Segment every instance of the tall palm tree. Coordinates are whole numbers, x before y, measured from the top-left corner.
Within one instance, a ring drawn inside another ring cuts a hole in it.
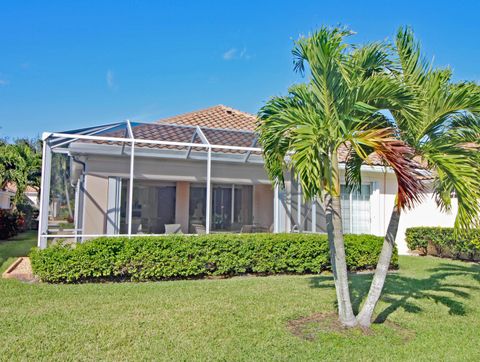
[[[350,300],[341,217],[339,163],[337,154],[340,147],[349,147],[351,161],[346,169],[346,179],[350,186],[357,187],[361,181],[360,169],[361,161],[367,161],[370,154],[375,152],[396,171],[399,187],[399,207],[408,207],[417,199],[422,186],[415,176],[415,167],[410,158],[411,150],[397,139],[386,118],[380,111],[386,109],[406,113],[412,113],[410,106],[411,96],[405,87],[394,76],[388,52],[383,44],[373,43],[356,49],[343,42],[352,33],[345,29],[323,27],[309,37],[302,37],[296,42],[293,50],[295,70],[304,74],[308,65],[309,79],[308,84],[301,84],[291,87],[287,96],[271,98],[260,111],[258,128],[259,140],[263,148],[266,169],[273,182],[284,185],[284,171],[292,170],[300,182],[305,198],[310,199],[317,197],[325,201],[331,261],[337,295],[339,319],[344,326],[353,326],[357,324]]]
[[[396,48],[400,66],[398,77],[410,90],[417,113],[409,113],[391,110],[401,137],[414,151],[416,158],[429,172],[432,178],[431,189],[437,203],[442,209],[447,211],[451,209],[453,194],[458,200],[458,211],[455,222],[455,230],[460,231],[480,224],[480,152],[474,148],[468,147],[469,142],[477,142],[480,138],[480,89],[478,85],[468,82],[452,83],[451,78],[452,74],[450,69],[435,69],[421,57],[419,42],[415,40],[412,30],[408,28],[400,28],[396,37]],[[358,317],[359,325],[370,326],[374,309],[380,297],[386,277],[391,258],[401,213],[398,203],[394,207],[374,277],[365,303]]]

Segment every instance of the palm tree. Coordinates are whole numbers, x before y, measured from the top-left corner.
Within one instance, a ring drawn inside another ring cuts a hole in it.
[[[467,82],[453,83],[451,79],[452,74],[450,69],[435,69],[421,57],[420,46],[414,38],[412,30],[408,28],[400,28],[396,37],[396,47],[400,67],[399,78],[410,90],[413,96],[412,100],[417,110],[415,114],[391,110],[402,140],[414,149],[416,158],[429,172],[432,178],[432,191],[438,205],[444,210],[451,210],[452,194],[458,198],[458,211],[455,222],[455,229],[459,231],[480,224],[480,180],[479,151],[468,146],[469,142],[477,142],[480,138],[480,89],[476,84]],[[401,210],[397,202],[393,210],[381,253],[368,296],[358,317],[359,325],[370,326],[374,309],[381,295],[393,249],[401,213]]]
[[[305,198],[310,199],[317,197],[325,202],[331,261],[337,296],[339,319],[344,326],[353,326],[357,324],[350,300],[341,217],[339,164],[337,153],[340,147],[348,147],[350,154],[345,176],[350,187],[358,187],[361,181],[360,166],[375,151],[396,173],[399,186],[398,206],[402,208],[410,206],[417,199],[422,186],[416,177],[414,164],[410,158],[411,150],[395,137],[395,132],[389,125],[388,119],[379,111],[387,109],[408,114],[414,111],[410,107],[411,95],[393,74],[392,64],[385,46],[379,42],[356,48],[345,43],[343,39],[353,33],[344,29],[323,27],[309,37],[303,37],[296,41],[293,51],[295,70],[304,74],[307,64],[309,71],[309,82],[291,87],[287,96],[271,98],[260,111],[258,128],[259,140],[262,145],[267,173],[272,181],[283,186],[285,170],[292,170],[300,182]]]

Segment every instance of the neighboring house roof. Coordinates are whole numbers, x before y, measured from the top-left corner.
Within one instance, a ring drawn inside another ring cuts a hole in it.
[[[254,131],[256,126],[257,117],[254,115],[244,112],[222,105],[216,105],[216,106],[163,119],[154,122],[160,124],[166,124],[187,125],[196,126],[219,129],[241,130]]]
[[[4,189],[5,191],[10,192],[14,194],[17,192],[17,186],[15,183],[9,182]],[[28,185],[25,190],[24,193],[38,193],[38,189],[35,187]]]

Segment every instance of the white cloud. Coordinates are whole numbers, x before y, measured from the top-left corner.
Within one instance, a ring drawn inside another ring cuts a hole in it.
[[[223,56],[222,56],[224,60],[230,60],[234,59],[237,53],[237,49],[236,48],[232,48],[223,53]]]
[[[113,71],[109,69],[108,69],[106,73],[106,81],[108,88],[112,90],[116,90],[118,87],[115,81],[115,76]]]
[[[5,86],[9,84],[10,82],[8,80],[0,78],[0,86]]]
[[[251,59],[252,56],[247,52],[247,48],[245,46],[244,48],[240,50],[236,48],[232,48],[223,53],[222,58],[227,61],[237,59],[242,59],[247,60]]]

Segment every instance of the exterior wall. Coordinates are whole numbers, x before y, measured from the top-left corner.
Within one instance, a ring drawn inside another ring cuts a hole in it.
[[[207,176],[207,166],[206,162],[181,159],[175,160],[159,158],[151,158],[137,157],[135,161],[134,178],[139,178],[149,180],[182,181],[197,182],[206,182]],[[216,183],[259,184],[266,184],[270,185],[269,179],[264,170],[263,165],[259,164],[227,163],[221,162],[212,162],[211,182]],[[129,178],[130,157],[88,156],[86,163],[86,173],[107,177],[111,177],[115,176]]]
[[[106,233],[107,208],[108,190],[108,178],[106,177],[94,175],[86,175],[85,180],[84,205],[83,222],[83,234],[102,234]]]
[[[254,224],[258,224],[265,227],[270,230],[273,223],[273,201],[274,193],[271,185],[254,185],[253,190],[253,220]]]
[[[396,241],[400,254],[408,254],[408,249],[405,238],[405,232],[407,228],[418,226],[430,226],[453,227],[458,209],[458,203],[456,199],[452,199],[452,208],[451,212],[442,212],[437,206],[432,193],[429,193],[421,204],[417,205],[414,209],[406,211],[401,214],[397,237]]]
[[[11,203],[11,198],[10,193],[4,191],[0,191],[0,209],[10,209]]]
[[[182,232],[187,233],[189,232],[188,228],[189,224],[189,206],[190,186],[190,182],[182,181],[177,181],[176,184],[176,197],[175,224],[182,224]]]
[[[458,208],[456,198],[452,202],[452,211],[447,213],[440,210],[436,204],[432,193],[428,192],[422,203],[417,205],[411,210],[407,210],[402,212],[396,239],[397,248],[400,254],[408,254],[409,250],[405,238],[405,233],[407,228],[421,226],[435,226],[450,227],[454,225],[455,218]],[[397,182],[394,174],[389,173],[387,174],[374,174],[370,175],[369,180],[378,182],[379,186],[379,199],[371,198],[372,204],[372,234],[384,236],[387,230],[394,204],[397,190]],[[378,214],[378,224],[376,228],[373,219],[375,214]]]
[[[100,156],[88,156],[85,162],[86,168],[83,222],[83,234],[101,234],[106,232],[108,201],[108,178],[114,177],[129,178],[130,166],[130,157]],[[176,181],[176,196],[175,223],[182,224],[182,232],[188,233],[189,217],[189,196],[191,183],[206,183],[206,162],[186,160],[173,160],[157,158],[145,158],[139,157],[135,159],[134,179],[172,181]],[[255,164],[212,162],[211,183],[230,183],[240,185],[254,185],[253,210],[254,222],[269,228],[273,222],[273,192],[267,176],[261,164]]]

